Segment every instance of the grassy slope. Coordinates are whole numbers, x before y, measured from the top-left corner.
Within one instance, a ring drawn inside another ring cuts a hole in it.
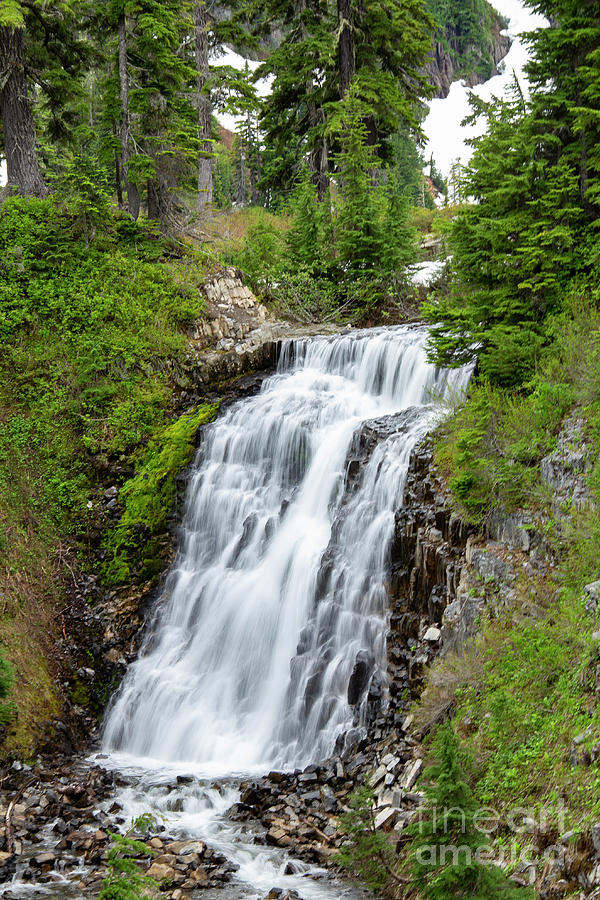
[[[54,202],[13,199],[7,201],[0,210],[0,245],[6,248],[0,268],[0,650],[13,664],[16,676],[12,694],[18,713],[10,724],[4,749],[31,750],[39,723],[60,710],[52,645],[68,595],[76,549],[81,562],[103,540],[125,565],[130,549],[109,533],[97,514],[99,494],[108,483],[119,483],[146,464],[146,444],[152,439],[151,452],[163,459],[162,477],[171,485],[171,468],[186,465],[193,451],[193,428],[213,414],[211,409],[199,409],[178,428],[173,425],[175,371],[182,372],[187,344],[185,329],[204,309],[198,287],[208,262],[192,252],[184,253],[126,219],[113,218],[88,251],[71,218]],[[135,511],[137,496],[135,485],[129,491],[127,504]],[[162,496],[165,506],[174,499],[167,488]],[[134,511],[130,512],[130,527],[136,526]]]
[[[553,515],[547,490],[540,482],[539,459],[553,448],[563,415],[575,408],[583,419],[594,458],[588,481],[594,500],[600,500],[600,357],[598,313],[581,305],[556,325],[556,339],[539,374],[521,395],[513,395],[481,385],[473,386],[467,405],[449,417],[439,437],[436,457],[453,490],[455,508],[462,518],[483,526],[487,514],[495,508],[534,510],[545,524],[545,536],[557,557],[556,567],[536,577],[523,575],[517,583],[518,603],[483,622],[480,635],[462,656],[450,655],[435,664],[416,714],[418,722],[426,722],[450,702],[462,741],[474,756],[473,782],[478,800],[506,815],[512,806],[536,809],[565,807],[565,827],[579,832],[600,816],[600,776],[597,765],[600,718],[596,678],[600,657],[597,618],[584,613],[583,585],[599,578],[600,514],[596,506],[582,510],[564,509],[561,516]],[[583,735],[576,751],[578,764],[574,765],[573,738]],[[523,835],[526,844],[532,835]]]

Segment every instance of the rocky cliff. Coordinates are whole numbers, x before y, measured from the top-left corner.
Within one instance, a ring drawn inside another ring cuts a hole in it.
[[[427,76],[436,91],[435,98],[447,98],[453,80],[463,79],[469,87],[482,83],[499,72],[499,65],[510,49],[511,40],[504,32],[507,23],[493,10],[487,42],[482,46],[469,48],[468,54],[469,62],[465,64],[465,54],[459,52],[460,36],[453,28],[446,28],[443,34],[436,34],[432,51],[426,69]]]

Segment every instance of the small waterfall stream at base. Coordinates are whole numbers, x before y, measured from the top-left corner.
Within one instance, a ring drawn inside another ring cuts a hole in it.
[[[426,361],[426,328],[399,326],[289,342],[282,349],[277,371],[263,382],[260,394],[234,403],[205,431],[189,482],[179,552],[169,573],[138,659],[130,668],[107,713],[102,746],[110,765],[129,775],[131,786],[119,798],[128,816],[151,810],[165,816],[172,833],[200,835],[241,866],[237,877],[255,892],[280,878],[273,848],[258,850],[222,815],[235,799],[235,776],[302,767],[325,759],[343,746],[347,734],[366,728],[373,703],[385,703],[387,602],[386,583],[395,512],[401,501],[411,451],[433,425],[443,399],[463,391],[469,376],[467,370],[441,371]],[[322,900],[341,895],[313,882],[303,887],[302,896]],[[180,788],[174,813],[172,788],[178,773],[195,773],[195,786]],[[347,464],[361,443],[370,445],[360,464]],[[213,792],[215,778],[222,779],[219,796]]]

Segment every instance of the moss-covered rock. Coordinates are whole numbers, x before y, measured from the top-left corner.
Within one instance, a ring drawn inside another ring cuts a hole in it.
[[[145,456],[134,477],[126,481],[119,494],[119,500],[124,510],[118,523],[107,535],[104,542],[107,553],[106,570],[107,581],[113,584],[120,584],[134,576],[144,579],[152,578],[162,570],[164,558],[163,549],[168,517],[172,511],[176,496],[176,476],[192,460],[198,428],[214,419],[219,407],[219,403],[205,404],[175,420],[148,444]]]

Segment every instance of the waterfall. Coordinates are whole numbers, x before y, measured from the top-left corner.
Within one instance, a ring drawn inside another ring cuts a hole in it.
[[[373,700],[385,694],[386,581],[389,546],[411,450],[432,425],[439,397],[465,385],[465,371],[444,372],[429,365],[425,357],[426,328],[402,326],[286,343],[276,373],[264,381],[260,394],[232,405],[205,432],[188,488],[181,544],[140,656],[130,668],[106,718],[104,749],[165,762],[185,762],[216,774],[305,765],[327,757],[349,727],[364,724]],[[349,485],[346,461],[362,425],[374,419],[383,420],[385,434]]]

